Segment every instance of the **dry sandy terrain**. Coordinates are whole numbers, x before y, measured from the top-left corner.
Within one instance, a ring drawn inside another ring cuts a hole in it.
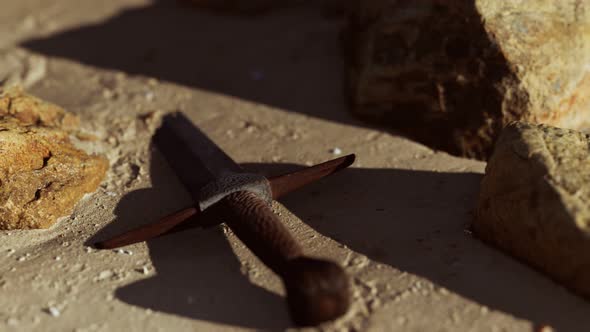
[[[96,250],[89,247],[94,241],[153,220],[189,203],[188,195],[156,150],[148,148],[153,126],[144,114],[182,110],[206,133],[247,169],[271,174],[333,158],[333,148],[359,156],[352,168],[286,197],[273,207],[310,254],[339,261],[354,279],[354,302],[348,316],[319,328],[325,330],[402,331],[532,331],[544,323],[559,331],[581,331],[590,325],[590,305],[538,273],[474,239],[467,231],[485,164],[435,151],[383,129],[369,127],[349,116],[342,90],[342,64],[337,36],[343,21],[323,18],[313,6],[278,11],[263,17],[220,16],[179,7],[169,1],[123,0],[2,0],[0,14],[0,79],[25,84],[33,94],[56,103],[81,116],[84,130],[100,138],[85,147],[108,156],[111,166],[107,179],[97,192],[81,201],[73,214],[49,230],[0,232],[0,331],[230,331],[291,329],[279,280],[262,264],[224,227],[181,233],[126,247],[124,251]]]

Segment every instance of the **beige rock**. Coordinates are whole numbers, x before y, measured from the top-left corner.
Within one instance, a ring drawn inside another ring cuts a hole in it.
[[[482,182],[476,217],[473,227],[474,232],[481,238],[539,269],[574,290],[586,296],[590,296],[590,136],[579,132],[546,126],[516,122],[508,125],[501,134],[486,169],[486,174]]]
[[[58,218],[69,214],[75,205],[85,193],[93,192],[103,179],[108,166],[107,161],[101,157],[88,155],[71,144],[68,132],[64,129],[72,130],[76,127],[77,118],[58,107],[27,95],[16,88],[0,95],[0,229],[14,229],[47,228],[54,224]]]
[[[12,118],[18,121],[21,126],[30,126],[34,125],[48,127],[58,127],[63,130],[70,131],[77,129],[79,125],[79,120],[75,115],[68,113],[58,106],[31,96],[24,93],[20,87],[12,87],[4,91],[0,99],[0,119],[6,120]]]
[[[345,36],[349,67],[349,89],[354,113],[360,117],[375,121],[401,131],[435,147],[469,157],[486,158],[492,150],[493,142],[503,126],[514,120],[548,124],[578,130],[590,128],[590,7],[582,1],[568,0],[508,1],[486,0],[464,1],[435,0],[423,1],[370,0],[359,1]]]

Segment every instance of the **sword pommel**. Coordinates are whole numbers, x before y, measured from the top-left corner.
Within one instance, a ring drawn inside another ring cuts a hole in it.
[[[281,277],[287,292],[287,301],[290,313],[294,323],[300,326],[310,326],[338,318],[348,310],[350,303],[350,280],[342,268],[334,262],[304,256],[302,248],[292,236],[286,227],[273,212],[269,205],[252,192],[241,191],[227,195],[216,204],[207,209],[205,213],[222,219],[245,245],[266,265]]]

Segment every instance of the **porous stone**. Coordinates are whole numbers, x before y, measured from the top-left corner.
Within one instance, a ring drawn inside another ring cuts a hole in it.
[[[479,237],[537,268],[568,287],[590,298],[590,135],[575,131],[540,125],[515,122],[510,124],[502,131],[486,169],[481,188],[473,231]]]
[[[20,48],[10,48],[6,49],[0,49],[0,87],[21,86],[26,88],[32,86],[43,78],[46,74],[46,59],[42,56],[32,53]]]
[[[108,165],[107,160],[101,157],[89,155],[73,146],[69,139],[69,133],[77,128],[78,120],[75,116],[54,105],[25,94],[20,89],[16,88],[0,93],[0,229],[18,229],[47,228],[54,224],[58,218],[69,214],[77,202],[87,193],[95,191],[105,175]]]
[[[548,124],[571,129],[583,130],[590,128],[590,8],[584,1],[570,0],[500,1],[492,0],[457,1],[443,0],[409,1],[391,0],[357,0],[357,9],[352,12],[350,23],[343,33],[348,65],[348,88],[353,112],[360,117],[398,130],[434,147],[465,156],[486,159],[490,154],[497,135],[503,126],[514,120]]]

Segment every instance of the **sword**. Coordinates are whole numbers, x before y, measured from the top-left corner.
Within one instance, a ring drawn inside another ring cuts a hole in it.
[[[224,222],[249,249],[266,265],[281,278],[287,294],[286,299],[291,318],[297,326],[310,326],[340,317],[348,310],[350,303],[350,280],[342,268],[334,262],[305,256],[302,247],[295,240],[284,225],[273,212],[270,205],[273,200],[301,187],[349,166],[354,162],[355,156],[349,155],[293,172],[269,178],[256,174],[246,172],[218,147],[187,118],[180,112],[164,115],[161,126],[154,135],[153,143],[162,153],[195,202],[193,206],[171,214],[152,224],[145,225],[96,244],[97,248],[110,249],[146,240],[159,236],[195,227],[211,227]]]

